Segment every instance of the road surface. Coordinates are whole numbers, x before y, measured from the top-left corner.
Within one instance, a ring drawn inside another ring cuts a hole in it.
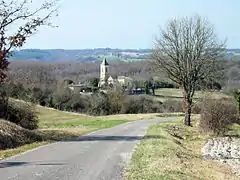
[[[168,120],[175,118],[158,118],[160,119],[146,120],[141,120],[116,126],[112,128],[98,131],[82,136],[75,140],[55,143],[41,147],[18,156],[13,157],[0,163],[0,179],[3,180],[122,180],[124,176],[124,170],[130,159],[135,146],[145,134],[148,126],[152,124],[156,124]],[[148,138],[158,138],[156,137],[145,137]]]

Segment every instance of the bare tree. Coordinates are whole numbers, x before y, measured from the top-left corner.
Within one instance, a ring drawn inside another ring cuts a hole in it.
[[[0,81],[2,82],[6,77],[6,72],[9,62],[8,64],[7,58],[12,54],[11,52],[16,48],[22,47],[23,45],[30,36],[37,32],[38,28],[43,25],[52,26],[52,23],[49,21],[52,16],[56,14],[56,10],[57,0],[46,1],[41,4],[36,4],[31,0],[12,0],[8,1],[2,0],[0,2]],[[33,7],[38,6],[35,8]]]
[[[39,5],[39,2],[30,0],[0,0],[0,87],[2,91],[3,84],[6,79],[7,75],[6,75],[8,68],[9,63],[8,58],[12,55],[12,51],[23,46],[27,39],[32,35],[37,32],[40,26],[46,25],[49,26],[53,26],[50,20],[53,15],[56,15],[58,0],[53,0],[43,1]],[[0,92],[0,102],[7,102],[6,97],[6,93]],[[5,103],[0,103],[0,114],[6,112],[3,108]]]
[[[185,125],[190,126],[191,124],[191,114],[192,110],[193,98],[196,88],[197,84],[201,81],[205,79],[213,78],[216,74],[217,70],[217,61],[224,55],[225,49],[225,42],[219,42],[215,34],[214,29],[208,21],[209,20],[204,19],[197,15],[192,17],[186,17],[179,19],[174,19],[169,21],[165,29],[160,29],[160,36],[156,39],[153,50],[151,55],[154,65],[157,69],[161,70],[166,73],[171,80],[179,84],[180,87],[182,87],[185,107]]]

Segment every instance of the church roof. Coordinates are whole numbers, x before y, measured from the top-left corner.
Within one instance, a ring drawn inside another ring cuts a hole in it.
[[[102,62],[101,64],[104,65],[109,65],[106,59],[106,57]]]

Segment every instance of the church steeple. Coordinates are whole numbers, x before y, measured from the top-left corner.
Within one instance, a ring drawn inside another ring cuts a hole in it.
[[[100,78],[99,87],[100,87],[107,84],[107,79],[109,76],[109,65],[106,59],[105,57],[100,66]]]
[[[108,62],[107,61],[105,57],[101,64],[102,65],[109,66]]]

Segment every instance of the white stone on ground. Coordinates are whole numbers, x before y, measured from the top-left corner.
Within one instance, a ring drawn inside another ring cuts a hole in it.
[[[203,157],[204,157],[208,159],[218,160],[219,162],[228,164],[232,169],[234,173],[236,173],[239,177],[240,175],[240,139],[227,137],[224,137],[220,138],[215,138],[207,140],[207,142],[203,148],[202,147],[202,151]]]

